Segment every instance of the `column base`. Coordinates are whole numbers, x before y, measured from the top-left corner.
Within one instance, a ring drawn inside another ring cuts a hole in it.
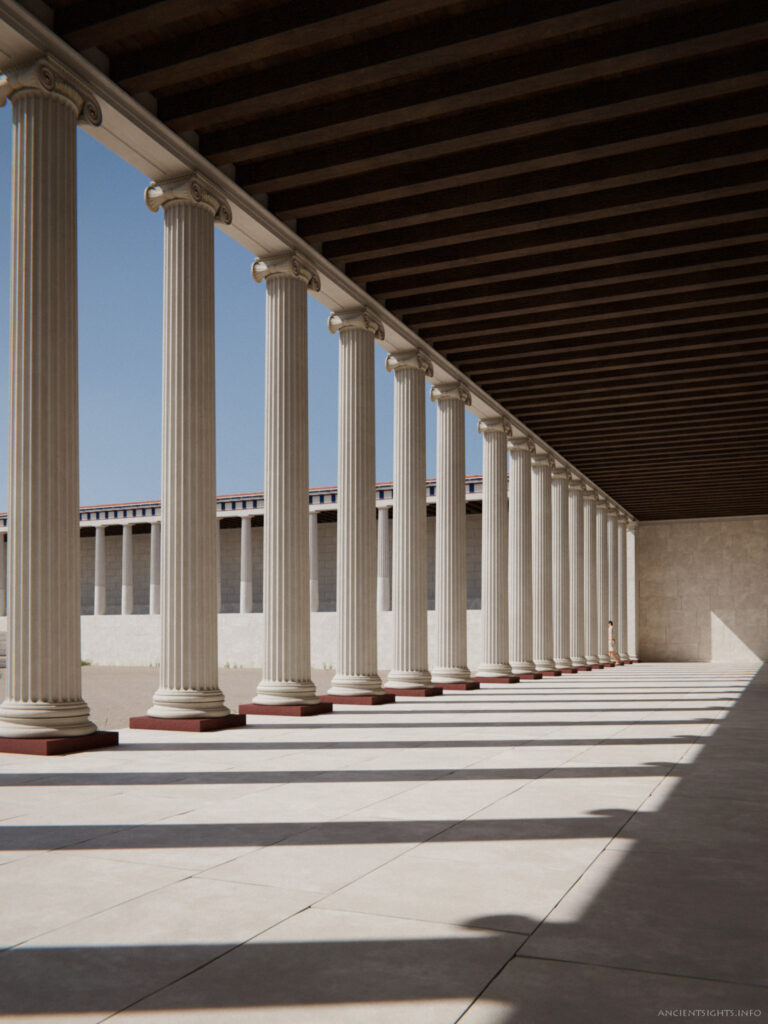
[[[518,682],[520,678],[525,678],[516,675],[502,676],[484,676],[478,675],[474,677],[474,681],[478,684],[499,684],[510,685]]]
[[[229,715],[213,718],[160,718],[147,715],[129,718],[129,725],[130,729],[146,730],[197,732],[210,732],[246,726],[245,714],[227,714]]]
[[[418,688],[408,688],[386,687],[386,693],[396,696],[424,698],[438,696],[442,695],[442,688],[438,687],[427,686]]]
[[[631,658],[630,660],[630,664],[636,664],[640,663],[640,659],[638,658]]]
[[[577,672],[577,668],[571,667],[566,668],[562,668],[558,670],[561,674],[574,674]]]
[[[462,682],[441,683],[438,688],[442,690],[457,691],[470,691],[480,689],[478,680],[470,680]]]
[[[586,665],[581,666],[577,666],[575,670],[578,672],[590,671],[594,668],[598,668],[600,666]]]
[[[333,712],[333,705],[319,702],[311,704],[268,704],[250,703],[240,705],[238,709],[240,715],[259,715],[305,717]]]
[[[540,677],[553,677],[562,675],[561,670],[554,669],[556,670],[544,670],[540,672]]]
[[[518,674],[517,679],[521,681],[537,680],[542,678],[542,673],[538,672],[527,672]]]
[[[369,706],[395,703],[395,698],[393,694],[385,693],[362,695],[345,695],[329,693],[327,694],[319,695],[319,701],[323,704],[344,704]]]
[[[0,753],[12,753],[48,756],[55,755],[61,755],[115,746],[119,745],[119,734],[115,731],[97,731],[86,735],[78,736],[17,738],[0,737]]]

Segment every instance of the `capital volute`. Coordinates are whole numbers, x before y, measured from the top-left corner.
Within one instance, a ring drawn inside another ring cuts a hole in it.
[[[480,419],[477,425],[477,430],[481,435],[500,433],[508,440],[511,432],[511,424],[506,420],[500,417]]]
[[[534,452],[531,459],[531,466],[538,469],[546,467],[551,471],[554,470],[556,464],[552,456],[548,453],[538,453]]]
[[[432,402],[451,401],[458,401],[467,406],[471,405],[471,397],[465,386],[457,382],[449,382],[449,383],[433,385],[430,392],[430,397]]]
[[[597,498],[596,492],[593,489],[585,487],[584,490],[583,500],[586,502],[596,502]]]
[[[578,477],[574,475],[570,475],[569,480],[569,491],[582,492],[582,493],[586,492],[586,488],[582,480]]]
[[[151,183],[145,190],[145,203],[153,213],[173,203],[185,203],[189,205],[205,207],[211,211],[215,220],[228,224],[232,221],[231,209],[225,199],[198,175],[185,175],[171,179]]]
[[[607,513],[608,517],[615,519],[619,519],[619,512],[617,508],[611,504],[607,502]]]
[[[567,484],[569,480],[569,474],[567,468],[555,465],[551,474],[553,482],[563,483]]]
[[[531,455],[535,454],[535,446],[529,437],[524,435],[519,437],[509,435],[507,439],[507,449],[511,452],[526,452]]]
[[[419,370],[427,376],[431,376],[433,371],[432,363],[423,353],[417,350],[406,350],[398,352],[389,353],[386,358],[386,370],[395,373],[405,370]]]
[[[602,496],[597,495],[596,510],[601,513],[605,514],[609,511],[610,506],[609,502]]]
[[[384,329],[380,320],[367,309],[362,308],[354,310],[335,312],[331,313],[328,320],[328,326],[331,333],[342,332],[348,329],[356,329],[371,332],[376,340],[384,340]]]
[[[48,94],[54,98],[66,103],[73,109],[78,120],[82,123],[95,127],[100,126],[102,119],[101,107],[93,94],[52,57],[47,55],[30,64],[8,69],[0,77],[0,107],[9,97],[12,101],[16,96],[24,92],[35,91]]]
[[[320,279],[313,267],[294,251],[289,251],[278,254],[257,258],[252,265],[252,275],[257,284],[272,277],[291,277],[305,280],[308,290],[320,291]]]

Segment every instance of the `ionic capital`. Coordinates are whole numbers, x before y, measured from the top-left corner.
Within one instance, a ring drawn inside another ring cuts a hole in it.
[[[636,534],[639,523],[635,520],[629,519],[627,523],[627,531],[633,533],[631,534]]]
[[[585,488],[585,492],[582,499],[586,502],[596,502],[597,498],[596,492],[589,488]]]
[[[435,402],[446,401],[458,401],[467,406],[471,405],[471,397],[467,389],[462,384],[454,382],[433,385],[430,392],[430,399]]]
[[[427,376],[431,376],[433,369],[431,361],[421,352],[417,350],[406,350],[398,352],[389,353],[386,358],[386,367],[387,371],[396,372],[414,369],[419,370]]]
[[[371,332],[376,340],[384,340],[384,329],[382,323],[367,309],[363,308],[354,310],[331,313],[328,320],[328,326],[331,333],[342,332],[347,329],[357,329]]]
[[[518,452],[520,451],[527,452],[532,455],[535,453],[535,446],[531,440],[526,436],[516,437],[508,436],[507,443],[507,449],[511,452]]]
[[[478,433],[485,434],[501,433],[508,439],[511,431],[511,426],[509,422],[499,417],[500,418],[481,419],[478,421],[477,428]]]
[[[567,483],[569,480],[569,474],[566,468],[555,465],[551,475],[553,481],[562,481]]]
[[[195,175],[186,175],[175,178],[151,183],[145,190],[145,203],[152,212],[173,203],[184,203],[195,206],[208,207],[216,220],[229,225],[232,220],[231,210],[225,199],[200,177]]]
[[[95,127],[101,124],[102,118],[100,105],[91,92],[78,81],[52,57],[46,56],[31,64],[9,69],[0,76],[0,106],[4,105],[6,99],[13,99],[22,92],[35,91],[47,94],[66,103],[73,109],[78,120],[83,123]]]
[[[569,479],[569,490],[571,491],[586,492],[586,487],[581,479],[577,476],[571,475]]]
[[[292,277],[304,280],[309,290],[320,291],[320,279],[313,267],[302,258],[294,251],[289,251],[278,254],[257,258],[252,265],[252,275],[257,284],[272,277]]]
[[[610,505],[606,499],[601,496],[597,496],[596,506],[596,510],[604,514],[608,512]]]
[[[531,464],[533,468],[539,468],[548,467],[551,471],[555,469],[555,459],[548,453],[536,453],[534,452],[531,459]]]
[[[618,519],[620,514],[617,508],[611,504],[607,502],[607,515],[612,518]]]

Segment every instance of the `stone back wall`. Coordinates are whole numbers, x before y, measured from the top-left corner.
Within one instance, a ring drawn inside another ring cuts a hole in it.
[[[637,558],[639,598],[639,655],[646,661],[693,661],[768,660],[768,516],[642,522],[638,527]]]

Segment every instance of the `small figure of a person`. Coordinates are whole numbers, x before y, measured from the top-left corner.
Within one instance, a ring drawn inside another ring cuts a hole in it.
[[[609,656],[613,664],[620,666],[621,662],[618,657],[616,650],[616,646],[613,620],[609,620],[608,625],[608,650]]]

